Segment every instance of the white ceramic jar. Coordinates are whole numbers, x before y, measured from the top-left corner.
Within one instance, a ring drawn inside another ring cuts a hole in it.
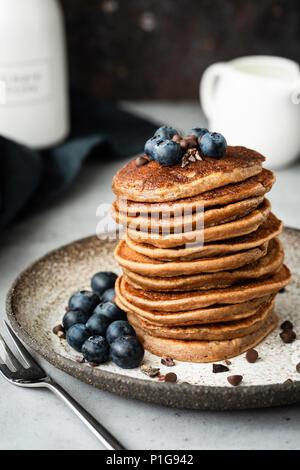
[[[64,26],[61,8],[57,0],[0,0],[0,134],[32,147],[37,148],[48,147],[60,141],[68,134],[69,128],[68,99]]]
[[[211,66],[204,72],[200,86],[200,97],[202,106],[209,122],[209,130],[223,133],[229,145],[243,145],[258,151],[266,156],[266,166],[273,168],[278,168],[291,163],[296,160],[300,153],[300,69],[298,64],[290,60],[284,58],[268,56],[251,56],[237,59],[224,63],[218,63]]]

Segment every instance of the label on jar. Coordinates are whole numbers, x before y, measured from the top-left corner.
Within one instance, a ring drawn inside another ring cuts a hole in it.
[[[50,61],[46,60],[40,61],[23,62],[10,64],[2,64],[0,61],[0,106],[30,104],[50,99],[51,88],[50,67]]]

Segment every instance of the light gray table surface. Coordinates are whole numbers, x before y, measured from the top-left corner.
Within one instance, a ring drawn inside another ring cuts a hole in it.
[[[237,412],[207,412],[171,409],[119,397],[84,384],[56,369],[43,360],[39,359],[50,375],[60,383],[100,421],[129,449],[300,449],[300,404],[287,407]],[[73,186],[61,199],[44,211],[18,220],[0,236],[0,268],[1,318],[5,317],[5,296],[11,284],[19,272],[34,260],[50,250],[79,238],[94,234],[97,222],[96,207],[103,202],[111,203],[114,197],[109,184],[114,174],[125,160],[98,164],[94,162],[86,164]],[[0,377],[0,449],[102,449],[97,441],[64,404],[48,391],[19,389],[7,383]],[[131,103],[125,102],[123,106],[142,115],[184,130],[205,123],[198,102],[147,102]],[[300,163],[276,172],[277,182],[270,195],[274,212],[286,225],[300,228]]]

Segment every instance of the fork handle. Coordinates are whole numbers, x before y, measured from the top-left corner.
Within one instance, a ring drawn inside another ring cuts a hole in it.
[[[107,450],[126,450],[110,433],[107,429],[103,426],[88,412],[59,385],[53,381],[50,380],[45,382],[45,386],[52,391],[66,403],[97,438],[101,443]]]

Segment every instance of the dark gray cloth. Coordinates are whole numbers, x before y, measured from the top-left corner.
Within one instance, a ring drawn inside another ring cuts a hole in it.
[[[41,151],[32,150],[0,136],[0,183],[1,187],[0,200],[0,230],[6,226],[24,209],[45,205],[57,198],[68,188],[78,173],[85,159],[89,156],[99,159],[99,164],[107,159],[126,157],[142,151],[146,140],[152,136],[158,125],[154,124],[121,109],[113,103],[100,99],[73,93],[71,97],[71,134],[65,142],[53,148]]]

